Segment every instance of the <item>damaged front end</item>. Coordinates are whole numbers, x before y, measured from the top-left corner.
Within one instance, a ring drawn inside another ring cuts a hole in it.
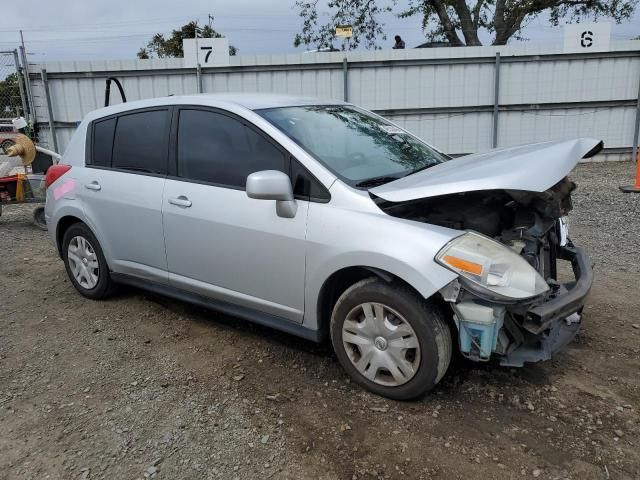
[[[376,202],[380,208],[390,215],[467,232],[446,245],[435,258],[438,263],[458,273],[459,277],[440,291],[443,298],[451,306],[458,331],[460,351],[465,357],[477,361],[486,361],[496,357],[502,365],[516,366],[548,359],[573,339],[580,328],[582,310],[593,281],[592,269],[583,250],[573,245],[568,238],[566,216],[571,209],[571,194],[576,185],[566,177],[545,191],[497,190],[462,192],[401,202],[390,202],[377,197]],[[571,265],[573,274],[570,280],[563,282],[558,279],[569,272],[559,269],[561,261]]]

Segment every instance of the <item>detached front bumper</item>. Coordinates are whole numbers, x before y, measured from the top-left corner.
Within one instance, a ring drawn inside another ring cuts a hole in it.
[[[581,247],[567,246],[559,248],[558,259],[570,261],[574,272],[575,281],[560,286],[553,296],[547,299],[542,303],[532,306],[526,313],[523,328],[532,333],[537,334],[546,330],[558,321],[566,318],[575,313],[580,313],[585,303],[593,282],[593,271],[585,251]]]
[[[560,350],[572,341],[579,331],[581,326],[581,314],[593,282],[593,272],[584,249],[572,246],[561,247],[558,253],[558,259],[570,261],[574,272],[575,281],[560,285],[556,292],[542,303],[533,305],[526,311],[522,325],[523,333],[522,343],[513,350],[500,357],[500,363],[505,366],[521,366],[526,362],[532,363],[550,359],[554,353]]]

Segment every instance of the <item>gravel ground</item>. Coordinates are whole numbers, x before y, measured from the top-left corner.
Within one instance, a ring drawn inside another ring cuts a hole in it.
[[[571,221],[573,241],[586,246],[597,266],[596,282],[585,315],[584,330],[574,343],[552,361],[515,370],[456,360],[439,388],[420,402],[394,402],[372,395],[351,384],[326,345],[317,345],[236,319],[135,290],[125,290],[108,302],[92,302],[79,297],[67,280],[62,263],[43,233],[31,225],[31,206],[5,207],[0,226],[0,479],[289,478],[356,479],[392,478],[461,479],[465,478],[640,479],[640,332],[638,288],[640,273],[637,243],[640,232],[640,195],[619,194],[618,184],[631,182],[633,168],[629,163],[599,164],[581,164],[574,177],[579,184]]]
[[[598,271],[640,272],[640,258],[638,244],[640,236],[640,194],[621,194],[618,188],[621,185],[628,185],[634,182],[635,165],[625,162],[613,162],[609,163],[597,163],[581,165],[574,176],[579,189],[574,194],[574,210],[571,215],[571,234],[575,241],[586,247]]]

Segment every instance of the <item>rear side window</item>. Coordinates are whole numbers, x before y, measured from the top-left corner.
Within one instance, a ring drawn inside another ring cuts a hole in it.
[[[116,122],[116,118],[112,118],[107,120],[101,121],[94,123],[93,136],[93,146],[92,151],[91,164],[96,166],[107,167],[111,167],[111,159]]]
[[[118,117],[113,145],[112,160],[112,167],[150,173],[166,174],[167,170],[168,136],[169,110],[153,110],[127,114]]]
[[[177,147],[178,155],[178,176],[186,179],[245,189],[247,176],[253,172],[272,169],[288,173],[288,163],[285,155],[271,143],[253,130],[234,118],[210,111],[182,109],[179,116]]]

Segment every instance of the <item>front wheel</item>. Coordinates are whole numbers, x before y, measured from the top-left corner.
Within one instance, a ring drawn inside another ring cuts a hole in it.
[[[452,352],[451,335],[445,320],[439,309],[405,286],[389,284],[377,278],[368,278],[353,285],[342,294],[334,306],[331,321],[331,338],[334,350],[341,364],[354,381],[375,393],[395,400],[406,400],[422,396],[434,387],[444,375],[448,367]]]

